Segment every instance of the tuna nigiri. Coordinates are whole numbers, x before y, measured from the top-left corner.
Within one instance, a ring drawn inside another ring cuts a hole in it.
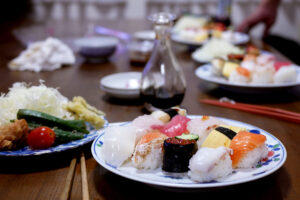
[[[266,138],[266,136],[259,134],[252,133],[245,131],[240,131],[233,139],[231,142],[230,147],[233,151],[233,153],[231,156],[233,168],[248,168],[255,167],[256,164],[261,160],[266,157],[267,157],[268,151],[268,150],[265,144]]]
[[[179,115],[175,115],[177,116],[173,117],[171,121],[164,125],[162,126],[160,126],[154,125],[150,127],[155,130],[159,130],[162,133],[168,136],[169,137],[173,137],[181,135],[182,133],[186,133],[188,132],[187,127],[187,123],[191,120],[185,116]]]

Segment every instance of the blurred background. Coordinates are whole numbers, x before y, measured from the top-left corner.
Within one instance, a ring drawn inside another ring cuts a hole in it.
[[[217,8],[218,0],[21,0],[11,0],[7,1],[1,1],[0,14],[1,21],[5,21],[15,19],[19,17],[24,17],[25,14],[30,17],[34,17],[35,20],[42,21],[50,18],[54,20],[94,20],[106,18],[110,19],[123,18],[133,19],[140,18],[145,18],[150,13],[161,11],[169,11],[178,14],[188,13],[197,14],[207,14],[211,15],[215,13]],[[300,14],[300,0],[282,0],[280,5],[276,22],[271,30],[271,34],[275,34],[300,42]],[[232,25],[236,26],[240,23],[255,10],[260,1],[261,0],[232,0],[231,15]],[[259,25],[250,31],[251,37],[259,37],[262,35],[263,25]]]

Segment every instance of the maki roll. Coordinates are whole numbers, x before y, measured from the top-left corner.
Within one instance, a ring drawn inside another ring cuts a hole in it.
[[[183,134],[180,136],[178,136],[166,139],[164,142],[163,147],[164,152],[163,157],[163,164],[162,169],[167,172],[174,172],[178,173],[183,172],[187,172],[188,170],[189,161],[190,159],[197,150],[197,147],[196,142],[198,138],[198,136],[197,135],[189,134]]]

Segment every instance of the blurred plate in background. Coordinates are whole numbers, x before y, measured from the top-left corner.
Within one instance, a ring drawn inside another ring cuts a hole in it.
[[[216,84],[224,88],[234,92],[249,93],[256,93],[273,92],[280,91],[289,88],[295,87],[300,85],[300,68],[297,69],[297,73],[298,77],[296,82],[283,83],[277,84],[273,83],[265,84],[243,83],[236,83],[230,82],[226,79],[224,77],[220,77],[212,74],[211,71],[211,64],[204,64],[206,65],[199,66],[195,71],[195,75],[199,78],[205,81]]]
[[[119,98],[123,98],[127,99],[134,98],[138,98],[139,96],[140,85],[141,73],[139,72],[126,72],[122,73],[113,74],[103,77],[100,81],[100,88],[110,96],[112,97]]]

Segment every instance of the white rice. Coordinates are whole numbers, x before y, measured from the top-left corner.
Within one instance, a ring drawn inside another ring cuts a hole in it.
[[[259,161],[267,157],[268,153],[268,149],[265,144],[264,144],[259,147],[247,153],[240,161],[237,166],[237,168],[251,168],[256,166]]]
[[[237,70],[234,70],[231,74],[230,72],[229,81],[229,82],[238,83],[246,83],[250,82],[251,78],[250,80],[251,77],[250,76],[248,77],[240,74],[240,72],[239,74]]]
[[[190,159],[189,166],[190,172],[189,170],[188,175],[192,180],[200,182],[207,182],[221,178],[227,176],[232,173],[232,162],[229,153],[230,153],[230,149],[224,147],[212,148],[208,148],[204,147],[200,149],[199,149],[195,155]]]

